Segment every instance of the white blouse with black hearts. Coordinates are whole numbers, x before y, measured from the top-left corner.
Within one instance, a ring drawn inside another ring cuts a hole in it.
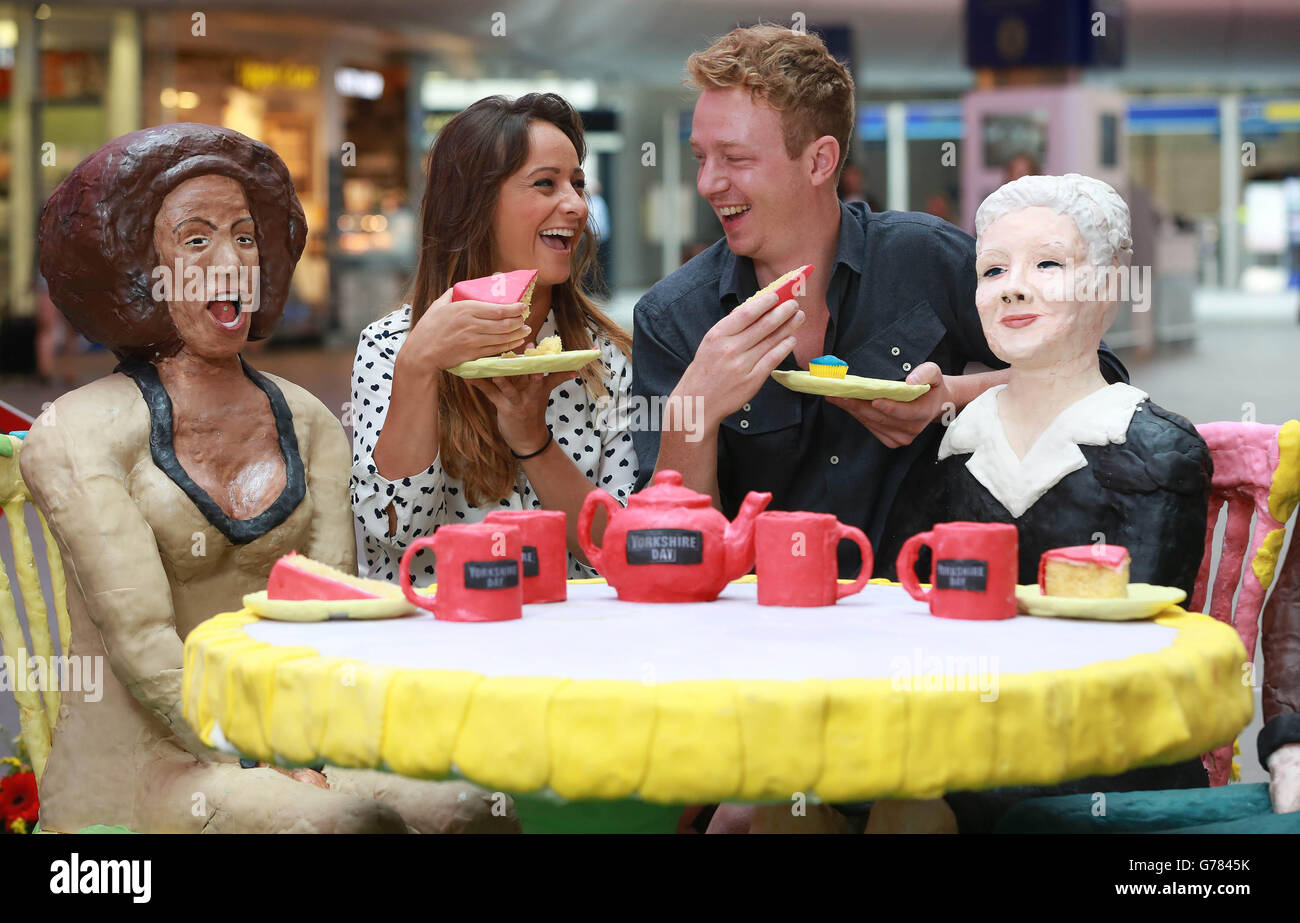
[[[378,474],[372,455],[390,402],[395,359],[411,327],[411,306],[407,305],[363,329],[354,363],[352,398],[353,433],[352,506],[363,535],[361,575],[396,583],[402,553],[414,539],[432,534],[443,523],[478,523],[492,509],[530,510],[543,508],[521,467],[518,471],[514,491],[494,505],[474,506],[467,501],[461,481],[447,475],[438,457],[425,471],[391,481]],[[591,400],[580,378],[564,382],[551,393],[545,417],[555,441],[587,479],[625,505],[638,475],[637,457],[627,427],[628,415],[600,411],[627,405],[632,378],[629,360],[607,337],[593,333],[610,399],[599,406]],[[423,548],[414,558],[411,571],[417,585],[431,583],[435,575],[433,552]],[[596,572],[569,555],[569,577],[596,577]],[[557,332],[549,316],[538,333],[539,340]],[[387,510],[391,502],[396,512],[396,532],[390,536]]]

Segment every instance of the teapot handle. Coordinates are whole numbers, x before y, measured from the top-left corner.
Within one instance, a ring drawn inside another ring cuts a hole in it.
[[[587,496],[580,511],[577,526],[578,540],[592,567],[604,575],[604,569],[601,564],[602,550],[594,544],[591,538],[591,528],[595,512],[598,506],[604,506],[607,510],[611,523],[615,512],[622,512],[622,506],[606,490],[594,489]]]

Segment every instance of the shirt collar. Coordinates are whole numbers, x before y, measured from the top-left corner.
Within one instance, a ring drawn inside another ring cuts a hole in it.
[[[993,386],[969,403],[947,429],[937,454],[940,461],[950,455],[972,453],[965,467],[1017,519],[1068,474],[1088,464],[1078,445],[1123,444],[1136,407],[1149,396],[1138,388],[1118,382],[1101,389],[1065,408],[1039,437],[1024,458],[1018,458],[1009,445],[998,412],[997,397],[1006,385]]]
[[[727,248],[723,258],[719,294],[721,301],[732,308],[756,292],[758,287],[752,260],[747,257],[739,257]],[[865,248],[865,235],[862,224],[855,212],[840,202],[840,223],[833,271],[841,265],[845,265],[860,276],[863,271],[863,259]]]

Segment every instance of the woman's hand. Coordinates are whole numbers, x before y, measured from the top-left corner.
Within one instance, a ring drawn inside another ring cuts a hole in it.
[[[552,391],[563,382],[577,377],[577,371],[558,373],[476,379],[469,379],[470,383],[491,401],[496,411],[498,429],[510,449],[517,455],[530,455],[544,446],[549,435],[545,417],[548,400]]]
[[[448,289],[426,311],[409,334],[399,353],[403,365],[417,367],[427,371],[444,370],[464,362],[495,355],[522,347],[530,332],[524,320],[526,309],[522,303],[503,305],[469,300],[452,302],[452,290]]]

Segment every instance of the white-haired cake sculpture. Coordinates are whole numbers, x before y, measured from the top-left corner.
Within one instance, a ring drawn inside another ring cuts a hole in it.
[[[1212,469],[1208,447],[1189,421],[1151,402],[1144,391],[1125,383],[1107,383],[1097,364],[1098,345],[1119,310],[1132,253],[1128,207],[1111,186],[1093,178],[1071,173],[1063,176],[1026,176],[1000,187],[983,202],[976,216],[976,301],[986,338],[994,354],[1010,365],[1009,380],[974,399],[948,426],[935,459],[917,461],[902,486],[876,559],[890,565],[905,538],[942,521],[1006,522],[1019,529],[1019,583],[1036,585],[1041,555],[1054,548],[1102,543],[1129,549],[1131,581],[1192,590],[1202,554]],[[1143,787],[1168,788],[1207,784],[1199,760],[1177,765],[1137,771]],[[1127,788],[1125,778],[1080,781],[1110,792]],[[929,571],[928,555],[918,565]]]

